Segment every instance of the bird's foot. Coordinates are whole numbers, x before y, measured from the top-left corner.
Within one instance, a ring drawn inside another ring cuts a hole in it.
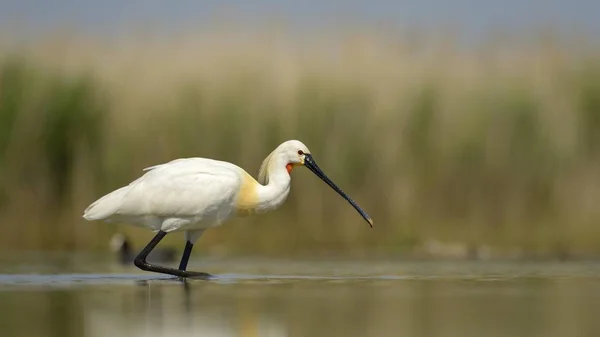
[[[180,280],[184,281],[186,278],[193,279],[208,280],[214,278],[214,276],[210,274],[202,272],[188,271],[183,272],[185,273],[181,278],[180,276]]]

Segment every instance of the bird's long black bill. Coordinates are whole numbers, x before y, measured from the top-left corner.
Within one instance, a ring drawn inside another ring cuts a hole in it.
[[[369,224],[373,228],[373,222],[369,215],[365,212],[344,192],[330,179],[326,175],[318,166],[310,155],[305,155],[304,165],[309,169],[316,175],[326,183],[339,194],[350,203]]]

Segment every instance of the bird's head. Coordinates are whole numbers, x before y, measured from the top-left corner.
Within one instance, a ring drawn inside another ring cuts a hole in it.
[[[286,164],[286,168],[289,173],[297,166],[305,165],[305,161],[307,157],[311,156],[310,150],[301,142],[297,140],[292,140],[282,143],[276,150],[277,154]]]
[[[297,140],[290,140],[281,144],[273,153],[283,160],[281,162],[286,163],[286,168],[289,174],[295,166],[305,166],[351,204],[368,223],[372,228],[373,222],[369,215],[365,212],[344,192],[322,171],[316,163],[309,149],[301,142]]]

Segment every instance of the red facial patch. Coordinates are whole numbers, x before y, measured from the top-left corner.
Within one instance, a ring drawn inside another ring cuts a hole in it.
[[[292,171],[294,166],[290,163],[289,162],[286,166],[286,167],[288,174],[291,174]]]

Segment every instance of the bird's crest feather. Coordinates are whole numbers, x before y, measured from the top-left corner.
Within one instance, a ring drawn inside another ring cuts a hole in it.
[[[264,159],[260,167],[257,181],[261,184],[266,186],[269,182],[269,176],[268,174],[274,154],[276,151],[274,150]]]

